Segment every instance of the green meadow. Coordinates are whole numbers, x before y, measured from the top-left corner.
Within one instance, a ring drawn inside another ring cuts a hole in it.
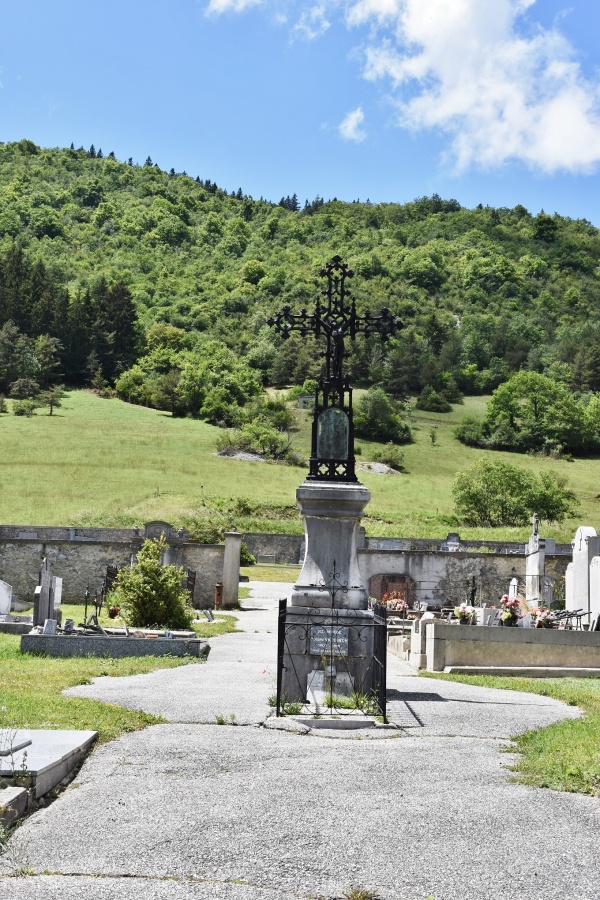
[[[295,489],[305,476],[305,468],[224,458],[214,455],[219,429],[199,421],[173,418],[167,413],[99,397],[88,391],[72,391],[51,417],[43,409],[31,418],[0,414],[0,522],[8,524],[128,527],[158,518],[178,524],[194,521],[224,525],[233,524],[246,531],[298,532],[302,529],[294,504]],[[453,428],[466,413],[483,414],[486,398],[470,398],[447,414],[423,413],[414,409],[409,417],[415,443],[403,447],[405,473],[387,476],[359,471],[359,477],[373,494],[364,523],[369,535],[440,538],[458,528],[463,538],[523,541],[529,528],[475,529],[462,526],[455,517],[451,489],[456,472],[472,465],[484,452],[460,444],[453,436]],[[551,469],[565,476],[582,504],[578,519],[544,527],[544,535],[568,543],[579,523],[596,525],[600,508],[600,459],[570,461],[503,453],[493,455],[537,472]],[[297,429],[292,435],[293,445],[308,457],[311,414],[295,409]],[[357,466],[369,461],[381,445],[358,440]]]

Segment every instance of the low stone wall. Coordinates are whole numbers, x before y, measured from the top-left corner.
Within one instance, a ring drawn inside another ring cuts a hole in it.
[[[428,671],[442,671],[448,667],[454,666],[515,668],[519,667],[600,669],[600,632],[573,631],[557,629],[511,628],[476,626],[463,626],[435,621],[425,623],[426,667]]]
[[[251,553],[256,557],[258,562],[273,563],[287,565],[299,565],[304,549],[304,536],[300,534],[261,534],[249,533],[243,535],[243,539]]]
[[[2,526],[0,530],[0,578],[13,586],[13,598],[31,602],[39,579],[40,566],[44,556],[48,558],[52,574],[63,578],[63,603],[83,603],[86,587],[91,597],[101,589],[108,565],[120,567],[129,566],[142,541],[131,529],[82,529],[70,528]],[[197,572],[194,600],[195,608],[211,608],[214,603],[215,584],[223,579],[224,545],[207,545],[184,541],[179,546],[177,564]]]

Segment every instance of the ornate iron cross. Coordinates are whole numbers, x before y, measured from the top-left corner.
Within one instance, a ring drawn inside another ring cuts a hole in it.
[[[344,372],[345,342],[347,336],[353,341],[358,333],[368,335],[377,334],[383,342],[403,327],[398,317],[385,308],[375,317],[368,310],[361,316],[357,314],[355,302],[346,284],[355,275],[337,254],[318,275],[327,279],[327,286],[322,292],[326,302],[318,298],[312,315],[305,309],[293,314],[288,303],[267,322],[286,340],[294,330],[305,336],[312,333],[316,338],[326,336],[325,373],[318,384],[315,399],[309,479],[355,482],[354,435],[352,413],[352,389]]]

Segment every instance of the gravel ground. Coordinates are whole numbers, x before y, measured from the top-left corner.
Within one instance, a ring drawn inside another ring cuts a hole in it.
[[[363,886],[384,900],[565,900],[599,900],[597,869],[600,804],[596,798],[538,790],[510,782],[508,736],[579,713],[548,698],[416,678],[402,661],[389,657],[389,713],[399,728],[372,736],[369,731],[296,734],[263,726],[271,711],[265,699],[274,691],[277,587],[271,587],[239,616],[245,632],[212,639],[209,662],[130,678],[104,678],[68,692],[159,713],[172,723],[128,734],[92,753],[72,787],[55,802],[23,823],[9,843],[0,884],[0,900],[79,900],[82,891],[99,900],[205,900],[262,900],[282,898],[340,898],[354,886]],[[228,720],[231,713],[242,727],[214,725],[217,714]]]

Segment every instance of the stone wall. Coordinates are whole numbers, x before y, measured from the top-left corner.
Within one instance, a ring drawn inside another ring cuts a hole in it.
[[[92,596],[100,591],[108,564],[119,567],[128,566],[141,543],[141,537],[129,529],[90,529],[0,526],[0,578],[13,586],[13,598],[21,600],[33,600],[34,589],[38,583],[41,560],[48,557],[52,574],[63,578],[63,603],[83,603],[86,587]],[[197,572],[194,600],[196,608],[213,607],[215,584],[222,580],[224,546],[197,544],[183,540],[179,545],[177,563]]]
[[[250,551],[256,557],[258,562],[263,562],[290,565],[299,565],[304,548],[304,534],[255,534],[249,533],[243,535],[243,539]]]
[[[517,556],[498,553],[477,553],[421,551],[369,550],[358,550],[359,565],[363,580],[371,595],[380,600],[379,593],[386,589],[394,589],[396,582],[406,579],[410,586],[410,595],[407,599],[418,602],[426,602],[431,606],[442,606],[453,605],[463,601],[492,604],[503,594],[507,593],[511,579],[515,577],[524,583],[525,569],[524,555]]]

